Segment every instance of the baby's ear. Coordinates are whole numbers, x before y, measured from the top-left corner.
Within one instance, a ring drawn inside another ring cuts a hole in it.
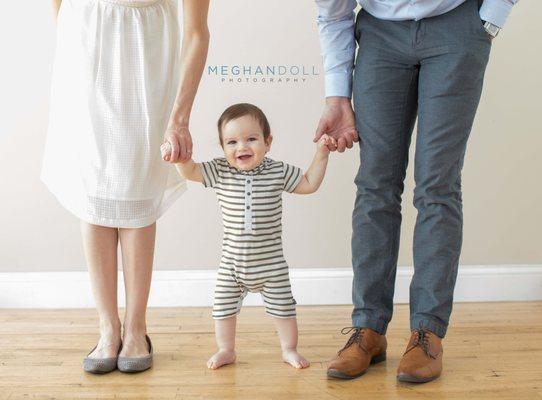
[[[265,142],[267,149],[265,150],[269,151],[270,149],[271,144],[273,140],[273,136],[270,134],[265,140]]]

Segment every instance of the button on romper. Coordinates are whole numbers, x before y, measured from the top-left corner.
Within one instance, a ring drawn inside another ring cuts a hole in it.
[[[272,316],[286,318],[295,316],[295,301],[292,295],[287,264],[283,256],[282,241],[282,191],[293,192],[303,176],[301,169],[291,165],[266,158],[257,168],[249,171],[242,171],[230,166],[225,158],[219,158],[201,164],[205,187],[211,187],[215,189],[221,209],[224,229],[221,261],[218,272],[213,311],[213,318],[220,319],[239,314],[243,299],[248,292],[261,292],[265,304],[266,312]]]

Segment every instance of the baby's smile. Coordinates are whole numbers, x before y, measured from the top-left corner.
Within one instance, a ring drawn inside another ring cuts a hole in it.
[[[250,154],[243,154],[245,155],[240,155],[237,157],[239,160],[243,160],[244,161],[249,159],[253,156]]]

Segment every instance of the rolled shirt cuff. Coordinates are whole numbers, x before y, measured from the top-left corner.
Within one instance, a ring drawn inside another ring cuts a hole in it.
[[[325,96],[330,97],[337,96],[350,98],[352,91],[352,72],[348,73],[329,73],[325,75]]]
[[[502,29],[504,26],[508,16],[510,13],[514,3],[510,0],[484,0],[484,1],[480,9],[480,16],[482,20],[489,22],[497,26]]]

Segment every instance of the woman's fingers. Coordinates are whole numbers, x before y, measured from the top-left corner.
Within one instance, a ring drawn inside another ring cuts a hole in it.
[[[192,152],[193,144],[190,133],[188,132],[181,136],[180,142],[181,144],[181,148],[180,161],[182,162],[186,162],[190,160],[192,156]]]
[[[186,157],[187,157],[186,161],[190,160],[192,157],[192,149],[194,146],[194,144],[192,142],[192,136],[188,135],[186,138],[186,142],[189,144],[186,147],[186,153],[187,151]]]
[[[179,148],[180,146],[178,138],[175,136],[169,137],[169,141],[171,145],[171,151],[170,162],[175,163],[179,161],[179,153],[180,149]]]
[[[179,143],[180,141],[179,160],[181,162],[186,162],[187,160],[187,150],[188,152],[187,145],[188,145],[185,134],[180,138]]]

